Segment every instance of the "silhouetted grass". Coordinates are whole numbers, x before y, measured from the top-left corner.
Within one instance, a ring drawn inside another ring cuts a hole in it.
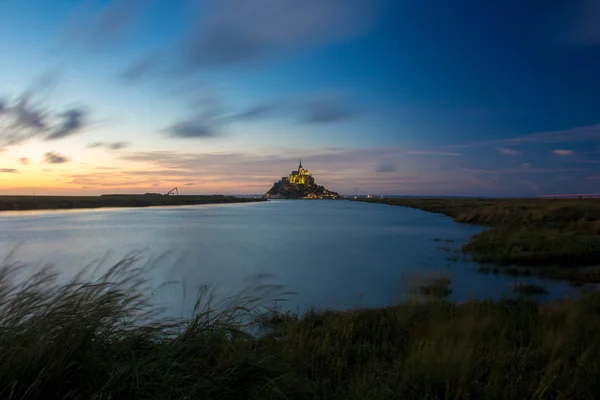
[[[193,316],[183,322],[163,319],[150,304],[147,288],[133,259],[126,259],[114,266],[101,278],[87,282],[80,276],[65,285],[58,284],[53,270],[45,269],[23,284],[14,279],[23,267],[11,265],[0,268],[0,398],[15,399],[347,399],[595,399],[600,391],[600,342],[596,339],[600,324],[600,296],[592,294],[573,300],[542,305],[526,300],[475,301],[457,305],[443,300],[408,302],[379,309],[296,313],[268,311],[259,298],[243,294],[218,303],[207,290],[201,291]],[[254,321],[271,331],[259,337],[248,334],[248,321]]]
[[[172,206],[229,203],[241,203],[261,201],[265,199],[243,198],[219,195],[209,196],[179,195],[179,196],[141,195],[108,195],[106,196],[0,196],[0,211],[56,209],[108,208],[113,207],[139,207],[162,206]]]
[[[538,295],[547,294],[548,290],[543,286],[535,284],[528,284],[520,282],[513,287],[513,291],[516,293],[526,295]]]
[[[565,272],[550,267],[559,267],[563,268],[596,265],[600,265],[600,200],[592,199],[564,199],[560,200],[522,199],[369,199],[360,201],[408,207],[448,215],[458,222],[484,225],[492,228],[473,236],[463,247],[463,251],[471,254],[474,261],[502,265],[514,265],[534,267],[544,267],[545,272],[539,272],[553,278],[593,282],[600,282],[600,274]]]

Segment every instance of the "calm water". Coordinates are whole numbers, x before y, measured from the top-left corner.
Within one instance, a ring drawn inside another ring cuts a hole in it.
[[[459,249],[470,236],[480,231],[480,227],[457,224],[447,217],[406,208],[340,201],[272,201],[263,203],[178,207],[0,213],[0,259],[16,248],[15,259],[31,264],[54,263],[67,279],[89,262],[106,258],[105,266],[131,251],[138,250],[150,258],[169,252],[148,275],[153,282],[178,281],[179,285],[171,285],[156,292],[155,296],[162,304],[169,303],[176,309],[188,310],[195,290],[202,284],[213,284],[223,292],[233,293],[248,285],[247,278],[259,274],[269,274],[262,282],[282,284],[298,294],[291,296],[285,308],[303,308],[311,305],[342,308],[354,306],[378,306],[399,300],[416,281],[415,275],[447,274],[453,279],[453,300],[461,300],[509,295],[516,278],[503,275],[488,275],[477,272],[477,266],[466,261],[447,261],[453,254],[439,247]],[[528,281],[542,282],[551,292],[550,297],[574,296],[576,289],[562,283],[519,278]]]

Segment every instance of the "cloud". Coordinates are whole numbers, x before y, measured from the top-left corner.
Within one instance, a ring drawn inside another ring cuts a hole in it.
[[[520,165],[522,168],[529,168],[533,165],[530,163],[524,163]]]
[[[74,11],[68,18],[63,27],[62,37],[63,45],[68,46],[79,43],[83,43],[94,46],[106,43],[112,39],[113,41],[125,32],[141,14],[141,11],[151,2],[143,1],[117,0],[108,0],[102,4],[98,1],[94,2],[88,1]]]
[[[118,79],[125,81],[135,81],[140,79],[148,75],[158,67],[160,63],[161,57],[155,54],[151,54],[133,62],[133,63],[124,70],[118,74]]]
[[[210,124],[200,120],[186,120],[174,124],[163,130],[170,136],[178,138],[205,138],[214,137],[218,135],[216,128]]]
[[[507,146],[511,145],[515,146],[533,144],[554,144],[580,142],[600,142],[600,124],[593,125],[562,130],[539,132],[506,139],[487,140],[451,146],[454,148],[488,146]]]
[[[230,0],[213,0],[205,3],[208,7],[196,10],[198,18],[194,23],[194,28],[184,40],[183,53],[184,61],[189,69],[193,69],[205,66],[213,66],[244,63],[273,56],[291,50],[330,44],[359,36],[367,32],[375,19],[380,1],[368,0],[289,0],[283,1],[261,0],[248,1]]]
[[[0,168],[0,173],[16,173],[19,172],[15,169],[9,168]]]
[[[276,108],[275,104],[260,104],[253,106],[246,110],[233,115],[227,118],[234,121],[244,121],[251,120],[267,116],[273,113]]]
[[[513,149],[501,147],[499,147],[495,150],[497,150],[499,154],[504,155],[510,156],[514,156],[522,154],[521,152]]]
[[[23,165],[29,165],[30,163],[30,159],[27,157],[22,157],[17,161]]]
[[[70,109],[64,112],[59,114],[59,117],[63,119],[59,126],[55,129],[47,136],[46,136],[45,140],[54,140],[61,139],[79,132],[84,125],[85,112],[81,109],[74,108],[76,109]]]
[[[65,163],[71,160],[68,158],[55,152],[46,152],[45,155],[45,163],[52,164],[58,164]]]
[[[376,172],[385,173],[396,172],[397,170],[397,165],[393,162],[390,160],[382,160],[377,164],[376,168]]]
[[[17,103],[12,109],[13,114],[15,119],[14,118],[13,128],[21,128],[28,129],[43,130],[47,128],[46,119],[48,115],[41,110],[37,109],[30,105],[31,93],[26,92],[21,97]]]
[[[183,27],[182,32],[168,48],[153,49],[119,74],[120,78],[132,81],[141,78],[152,72],[161,71],[181,79],[206,68],[232,66],[245,66],[278,57],[284,57],[299,51],[317,48],[359,37],[369,32],[380,14],[381,7],[386,0],[287,0],[283,1],[263,0],[206,0],[190,2],[191,8],[186,10],[189,24]],[[139,0],[130,3],[145,3]]]
[[[107,149],[114,150],[118,150],[123,149],[130,146],[128,145],[131,145],[127,142],[114,142],[110,143],[100,142],[93,142],[95,143],[91,143],[86,146],[88,148],[98,148],[103,147]]]
[[[575,153],[571,150],[559,149],[555,150],[553,150],[552,153],[558,156],[569,156],[574,154]]]
[[[462,153],[453,152],[431,151],[409,150],[411,151],[406,151],[405,154],[410,155],[434,156],[441,156],[458,157],[462,156]]]
[[[43,138],[47,140],[55,140],[64,138],[80,131],[84,124],[84,111],[78,108],[74,108],[61,112],[42,104],[48,93],[56,84],[55,74],[45,74],[34,82],[29,88],[11,101],[2,100],[0,114],[0,150],[7,147],[19,145],[35,138]]]
[[[332,98],[317,98],[306,103],[302,106],[301,111],[300,121],[304,123],[313,124],[318,124],[340,122],[354,118],[358,114],[357,110],[351,108],[340,99]]]
[[[130,144],[126,142],[116,142],[112,143],[109,143],[108,146],[111,150],[118,150],[123,149],[127,147],[129,147]]]

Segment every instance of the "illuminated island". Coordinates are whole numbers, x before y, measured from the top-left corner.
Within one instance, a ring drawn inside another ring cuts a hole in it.
[[[322,186],[315,184],[315,181],[309,171],[303,168],[301,159],[298,168],[286,177],[282,177],[282,179],[274,184],[272,188],[264,195],[265,198],[298,199],[337,199],[339,194],[326,189]]]

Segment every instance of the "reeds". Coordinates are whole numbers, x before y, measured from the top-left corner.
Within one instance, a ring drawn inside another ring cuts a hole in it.
[[[83,274],[66,284],[59,284],[51,268],[40,269],[30,280],[18,280],[25,267],[13,264],[0,267],[0,399],[398,399],[595,399],[600,391],[600,342],[596,339],[600,326],[600,296],[592,293],[579,299],[540,305],[526,299],[469,302],[459,305],[438,298],[427,301],[407,301],[379,309],[339,311],[278,312],[265,306],[282,287],[265,285],[219,301],[207,286],[200,289],[193,315],[183,321],[167,319],[152,305],[143,269],[134,256],[120,261],[99,279],[85,279]],[[254,321],[269,330],[269,334],[252,334]],[[448,289],[449,279],[437,283]]]

